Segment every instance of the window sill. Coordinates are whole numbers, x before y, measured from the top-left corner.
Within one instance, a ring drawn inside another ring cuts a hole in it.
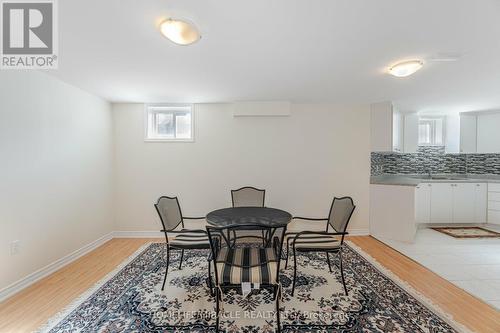
[[[196,141],[193,139],[154,139],[148,138],[143,140],[145,141],[143,142],[154,143],[193,143]]]
[[[445,145],[443,144],[423,144],[419,143],[418,146],[421,147],[445,147]]]

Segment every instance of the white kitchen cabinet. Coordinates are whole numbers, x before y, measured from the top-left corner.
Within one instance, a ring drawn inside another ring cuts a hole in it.
[[[431,206],[431,223],[449,223],[453,221],[453,184],[447,183],[432,183]]]
[[[403,152],[404,144],[403,131],[404,133],[404,124],[403,117],[399,111],[393,107],[393,125],[392,129],[393,133],[392,138],[393,143],[392,146],[392,151],[397,152]]]
[[[475,115],[460,114],[460,153],[475,153],[477,150],[477,116]]]
[[[415,197],[415,219],[417,223],[430,223],[431,213],[431,193],[432,185],[427,183],[422,183],[417,186],[415,192],[416,190]]]
[[[370,204],[369,209],[370,213],[369,226],[370,235],[383,241],[392,239],[404,242],[413,242],[417,229],[417,225],[415,222],[415,187],[409,186],[390,185],[370,184]]]
[[[488,211],[488,195],[486,183],[420,183],[415,190],[415,221],[418,223],[433,223],[440,224],[463,223],[486,223]]]
[[[488,195],[488,199],[489,201],[500,202],[500,192],[498,192],[494,191],[491,187],[492,184],[489,184]],[[491,208],[490,206],[489,208]]]
[[[394,108],[391,102],[387,101],[388,102],[375,103],[371,105],[371,151],[376,152],[402,152],[404,147],[404,138],[403,134],[404,130],[404,123],[402,115],[398,110]]]
[[[500,183],[489,183],[488,186],[488,214],[487,219],[488,223],[495,224],[500,224]]]
[[[460,116],[458,115],[450,114],[445,116],[445,125],[446,123],[445,130],[445,152],[449,154],[454,153],[460,153]]]
[[[383,102],[379,103],[371,104],[371,150],[375,152],[385,152],[392,151],[393,142],[392,135],[393,120],[392,103],[390,102]]]
[[[475,210],[474,221],[477,223],[487,223],[488,198],[488,184],[484,183],[475,184]]]
[[[476,205],[476,184],[470,183],[458,183],[456,184],[451,184],[452,189],[453,193],[453,223],[475,223]]]
[[[500,183],[490,183],[488,186],[488,191],[496,193],[500,193]]]
[[[416,113],[414,114],[408,114],[404,116],[404,134],[403,132],[404,140],[404,147],[403,151],[406,153],[416,153],[418,148],[418,127],[419,117]]]
[[[460,114],[460,153],[500,153],[500,131],[497,130],[500,128],[500,111],[486,111],[482,112],[469,112]]]
[[[492,224],[496,224],[500,225],[500,211],[496,210],[488,210],[488,223]]]
[[[477,117],[477,153],[500,153],[500,113],[487,113],[483,114],[479,114]]]
[[[381,152],[416,153],[418,148],[418,129],[419,117],[417,113],[409,114],[403,113],[393,106],[391,102],[383,102],[379,103],[375,103],[371,105],[371,152]]]

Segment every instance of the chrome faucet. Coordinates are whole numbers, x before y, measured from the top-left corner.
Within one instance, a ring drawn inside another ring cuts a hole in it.
[[[430,180],[432,177],[432,172],[430,168],[428,170],[427,168],[427,173]]]

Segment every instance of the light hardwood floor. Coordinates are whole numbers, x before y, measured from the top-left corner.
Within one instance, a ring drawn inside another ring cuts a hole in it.
[[[43,324],[52,316],[69,304],[72,300],[85,291],[138,249],[142,244],[156,239],[113,239],[95,250],[47,277],[41,280],[0,304],[0,332],[31,332]],[[500,333],[500,312],[477,299],[408,258],[373,238],[368,236],[361,236],[348,238],[372,256],[383,265],[430,299],[457,320],[476,332]]]

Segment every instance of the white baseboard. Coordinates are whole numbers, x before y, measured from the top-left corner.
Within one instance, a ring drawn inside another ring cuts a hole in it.
[[[1,302],[9,297],[34,283],[39,280],[49,275],[86,254],[100,246],[113,238],[113,233],[111,232],[73,252],[61,258],[38,270],[0,290],[0,302]]]
[[[113,234],[113,238],[164,238],[164,233],[160,231],[114,231]]]
[[[370,235],[369,230],[370,229],[348,229],[349,236],[366,236]]]

